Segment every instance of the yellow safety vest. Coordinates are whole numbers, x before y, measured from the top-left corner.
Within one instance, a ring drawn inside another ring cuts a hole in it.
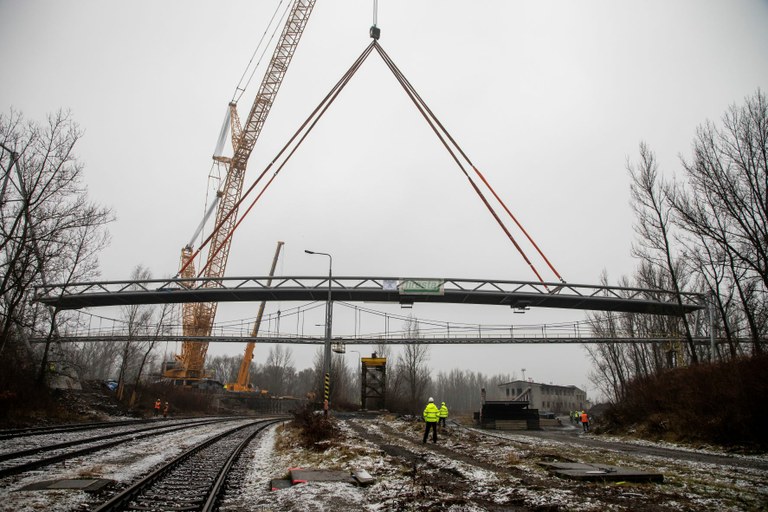
[[[423,416],[426,422],[437,422],[439,418],[439,411],[437,407],[434,403],[430,402],[427,405],[423,413]]]
[[[447,418],[449,413],[448,410],[447,406],[444,405],[444,404],[440,407],[439,412],[439,417],[442,418]]]

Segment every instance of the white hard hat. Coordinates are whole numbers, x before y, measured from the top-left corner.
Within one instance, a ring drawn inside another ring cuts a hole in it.
[[[434,403],[434,399],[431,397],[429,397],[428,402],[432,403],[433,401]]]

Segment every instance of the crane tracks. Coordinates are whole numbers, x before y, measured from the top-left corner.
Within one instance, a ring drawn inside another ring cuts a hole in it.
[[[119,511],[178,510],[197,510],[208,511],[213,510],[223,490],[229,473],[237,459],[251,440],[268,427],[283,420],[280,419],[268,419],[256,421],[227,430],[186,451],[174,459],[133,484],[110,499],[92,510],[96,512]]]

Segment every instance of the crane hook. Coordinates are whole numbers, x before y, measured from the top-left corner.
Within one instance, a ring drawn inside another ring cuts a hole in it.
[[[370,37],[376,40],[380,39],[380,30],[377,26],[377,20],[378,0],[373,0],[373,23],[370,28],[369,33]]]

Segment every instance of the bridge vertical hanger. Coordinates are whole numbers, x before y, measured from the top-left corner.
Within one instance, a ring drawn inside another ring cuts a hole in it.
[[[369,33],[370,37],[376,40],[380,39],[380,30],[377,26],[377,20],[378,0],[373,0],[373,23],[370,28]]]

